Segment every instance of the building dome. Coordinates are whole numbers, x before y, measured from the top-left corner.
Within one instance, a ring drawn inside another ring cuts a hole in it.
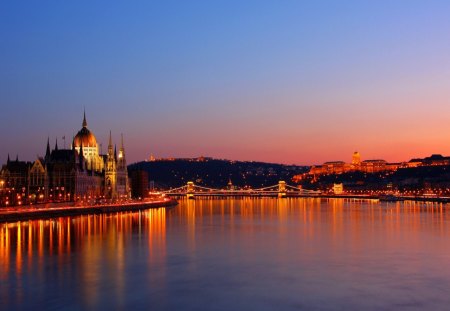
[[[355,151],[353,154],[352,159],[352,164],[355,165],[360,165],[361,161],[361,156],[359,152]]]
[[[87,124],[85,114],[84,116],[83,123],[83,127],[76,135],[73,140],[73,145],[75,148],[86,147],[97,147],[97,142],[95,137],[93,133],[87,128]]]
[[[85,127],[83,127],[77,134],[74,138],[73,143],[74,148],[78,148],[82,146],[85,147],[95,147],[97,146],[97,142],[95,136]]]

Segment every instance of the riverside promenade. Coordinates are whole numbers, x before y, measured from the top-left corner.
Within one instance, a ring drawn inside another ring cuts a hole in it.
[[[133,201],[124,203],[86,206],[57,206],[47,205],[43,206],[39,205],[14,207],[10,208],[0,208],[0,223],[20,221],[24,221],[34,219],[42,219],[69,216],[75,216],[89,214],[96,214],[143,210],[153,208],[172,207],[178,204],[176,200],[168,198],[160,198],[160,199],[148,201]]]

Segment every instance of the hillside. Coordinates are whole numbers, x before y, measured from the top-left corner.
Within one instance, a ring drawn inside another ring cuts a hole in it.
[[[311,175],[300,183],[306,188],[321,189],[323,190],[330,189],[334,183],[343,183],[347,190],[387,190],[389,184],[395,189],[402,191],[430,189],[441,189],[447,193],[449,192],[450,184],[450,166],[446,165],[440,165],[438,166],[424,166],[413,168],[402,168],[392,172],[367,173],[361,172],[349,172],[341,174],[335,174],[323,175],[313,180]]]
[[[216,188],[226,188],[230,179],[235,187],[243,187],[248,186],[253,188],[277,184],[279,180],[284,180],[289,183],[293,176],[307,171],[309,167],[258,162],[247,162],[223,160],[207,158],[196,158],[192,159],[172,159],[140,162],[129,165],[129,172],[140,170],[148,172],[150,181],[154,181],[156,188],[161,188],[166,189],[185,185],[189,180],[199,185]]]

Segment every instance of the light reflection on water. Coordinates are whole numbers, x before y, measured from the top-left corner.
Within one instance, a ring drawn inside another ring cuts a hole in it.
[[[447,310],[450,303],[450,218],[445,206],[437,204],[356,202],[340,200],[298,199],[241,199],[209,200],[181,201],[177,208],[62,218],[6,224],[0,224],[0,301],[2,310],[66,309],[73,310],[87,309],[220,310],[242,309],[277,310],[389,310],[394,309],[417,310]]]

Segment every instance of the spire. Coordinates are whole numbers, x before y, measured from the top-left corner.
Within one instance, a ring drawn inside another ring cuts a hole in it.
[[[8,165],[10,162],[10,156],[8,152],[7,163]]]
[[[117,149],[115,144],[114,149],[114,158],[117,163]]]
[[[56,137],[55,147],[54,150],[58,150],[58,142]]]
[[[110,133],[109,137],[108,150],[108,154],[109,156],[113,156],[113,152],[112,137],[111,130]]]
[[[18,154],[16,154],[16,162],[19,162]]]
[[[124,147],[123,134],[121,134],[121,146],[119,150],[119,161],[122,162],[122,165],[125,161],[125,152]]]
[[[85,108],[84,110],[83,123],[82,124],[83,128],[86,128],[87,127],[87,123],[86,119]]]
[[[49,137],[48,137],[46,150],[45,159],[49,159],[51,151],[50,150]]]

